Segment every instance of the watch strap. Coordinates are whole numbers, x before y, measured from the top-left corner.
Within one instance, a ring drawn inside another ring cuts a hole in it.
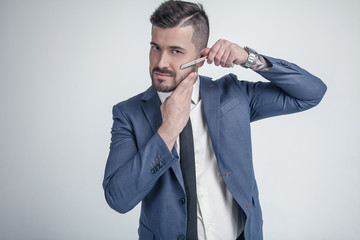
[[[246,46],[243,48],[249,53],[248,58],[245,64],[240,66],[246,68],[250,68],[255,62],[255,60],[258,54],[256,51]]]

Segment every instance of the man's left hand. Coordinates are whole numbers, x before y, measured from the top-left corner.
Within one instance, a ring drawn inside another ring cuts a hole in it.
[[[202,55],[207,56],[208,56],[207,61],[208,65],[213,63],[217,66],[227,67],[228,68],[233,66],[233,64],[241,65],[245,64],[248,58],[248,52],[244,49],[236,44],[226,40],[222,39],[220,39],[210,48],[205,48],[202,53]]]

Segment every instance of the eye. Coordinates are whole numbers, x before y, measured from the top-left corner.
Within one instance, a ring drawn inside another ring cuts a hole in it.
[[[177,49],[173,50],[172,49],[172,53],[173,53],[177,55],[177,54],[181,54],[183,53],[179,50],[175,50]]]
[[[153,49],[151,50],[158,51],[160,50],[159,46],[153,45],[152,46],[151,48]]]

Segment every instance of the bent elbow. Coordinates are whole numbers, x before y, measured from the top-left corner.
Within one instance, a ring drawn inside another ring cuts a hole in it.
[[[112,194],[112,192],[107,188],[104,189],[105,195],[105,197],[106,201],[111,208],[117,212],[124,214],[130,211],[133,207],[130,207],[128,203],[125,200],[125,199],[118,195]]]
[[[302,111],[307,110],[316,106],[320,103],[324,96],[327,90],[327,87],[323,82],[320,88],[317,92],[318,92],[317,96],[311,99],[305,100],[297,100],[297,106],[300,111]]]
[[[313,107],[314,106],[318,105],[324,96],[327,90],[327,87],[325,83],[319,79],[320,83],[318,84],[318,88],[317,90],[318,94],[316,98],[315,99],[314,103]]]
[[[304,111],[312,108],[318,105],[321,101],[323,97],[323,95],[319,97],[314,99],[308,100],[297,100],[296,103],[297,107],[299,111]]]

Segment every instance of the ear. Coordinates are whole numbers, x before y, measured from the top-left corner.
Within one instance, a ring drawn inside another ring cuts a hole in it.
[[[204,49],[200,51],[200,58],[208,55],[210,51],[210,49],[208,48],[204,48]],[[198,69],[199,68],[202,67],[204,64],[206,60],[204,61],[203,61],[199,63],[196,65]]]

